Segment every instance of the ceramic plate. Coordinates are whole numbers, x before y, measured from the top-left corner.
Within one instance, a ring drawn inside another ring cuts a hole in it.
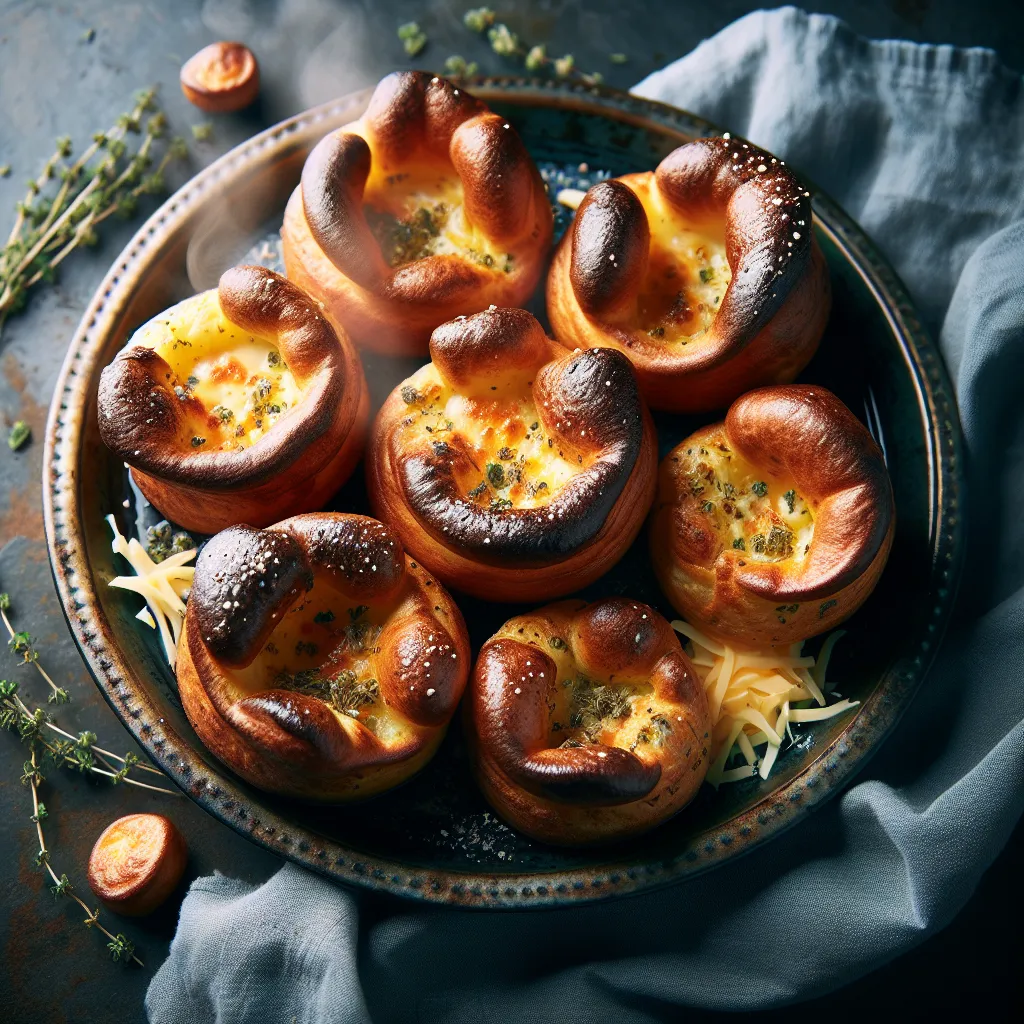
[[[49,415],[44,492],[47,539],[58,590],[76,641],[105,697],[142,746],[187,794],[217,818],[274,852],[346,883],[430,901],[470,906],[518,908],[603,899],[654,887],[710,869],[772,838],[840,790],[883,740],[915,693],[949,616],[962,552],[960,438],[956,411],[946,373],[899,281],[862,232],[837,206],[819,193],[814,201],[816,231],[830,267],[835,304],[821,350],[801,378],[833,389],[868,424],[885,451],[897,501],[897,533],[890,562],[876,592],[848,626],[851,635],[837,646],[830,673],[845,696],[861,701],[855,712],[802,729],[769,777],[702,791],[689,809],[649,835],[611,847],[566,852],[525,839],[497,820],[472,783],[458,717],[435,760],[412,782],[361,807],[309,808],[256,791],[235,777],[200,746],[184,715],[154,632],[136,619],[138,597],[105,585],[127,567],[114,563],[105,515],[114,512],[126,532],[157,518],[133,494],[124,466],[105,449],[98,436],[96,402],[99,373],[138,325],[195,290],[214,286],[221,271],[254,249],[273,262],[273,236],[306,154],[322,135],[361,114],[369,92],[311,110],[250,139],[194,178],[151,217],[117,260],[95,296],[71,344]],[[513,123],[539,164],[585,175],[648,170],[681,142],[719,130],[680,110],[600,88],[489,78],[472,90]],[[652,575],[643,534],[625,558],[583,595],[627,594],[672,614]],[[475,649],[520,607],[462,600]],[[365,360],[376,405],[417,363],[374,357]],[[690,417],[656,416],[662,455],[700,423]],[[368,512],[360,471],[331,504],[338,509]]]

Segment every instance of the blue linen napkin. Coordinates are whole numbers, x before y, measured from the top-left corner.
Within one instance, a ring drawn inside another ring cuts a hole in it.
[[[956,386],[965,435],[974,518],[957,621],[914,705],[856,785],[799,826],[739,861],[674,888],[609,904],[532,914],[474,913],[429,908],[347,891],[289,864],[259,888],[218,876],[200,879],[190,889],[170,955],[151,983],[146,1006],[154,1024],[194,1021],[428,1021],[650,1021],[673,1007],[760,1009],[827,992],[906,950],[951,921],[1004,843],[1024,807],[1024,738],[1019,683],[1024,663],[1024,418],[1019,394],[1024,368],[1024,96],[1021,78],[1000,66],[993,52],[863,40],[837,20],[789,8],[747,16],[635,88],[637,93],[683,106],[781,155],[840,202],[877,242],[898,270],[939,341]]]

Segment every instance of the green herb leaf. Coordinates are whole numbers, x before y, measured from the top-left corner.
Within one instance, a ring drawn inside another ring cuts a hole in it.
[[[405,52],[408,56],[415,56],[421,52],[428,42],[428,38],[417,23],[413,21],[400,25],[397,31],[398,38],[402,41]]]
[[[491,486],[499,489],[504,487],[506,484],[504,467],[499,463],[488,463],[485,470],[487,479]]]
[[[110,952],[112,959],[116,962],[127,962],[131,960],[134,954],[135,949],[134,944],[129,941],[123,934],[119,933],[111,941],[107,943],[107,947]]]
[[[525,67],[528,71],[536,71],[541,69],[548,61],[546,53],[546,47],[543,45],[535,45],[527,52],[524,63]]]
[[[19,450],[29,440],[31,433],[31,429],[25,421],[21,420],[15,422],[11,428],[8,438],[8,446],[13,451]]]
[[[573,55],[568,54],[560,58],[555,59],[554,64],[554,70],[557,77],[562,78],[566,78],[570,76],[575,68],[575,59]]]
[[[57,883],[49,888],[55,897],[68,894],[74,888],[66,874],[62,873]]]
[[[470,77],[476,74],[479,69],[476,62],[467,62],[464,58],[459,55],[452,55],[445,60],[444,67],[444,72],[447,76],[458,79]]]
[[[518,37],[503,22],[495,25],[488,30],[488,38],[492,51],[501,56],[513,56],[519,51]]]
[[[472,31],[481,33],[495,22],[495,15],[493,11],[486,7],[481,7],[465,11],[463,18],[464,25]]]

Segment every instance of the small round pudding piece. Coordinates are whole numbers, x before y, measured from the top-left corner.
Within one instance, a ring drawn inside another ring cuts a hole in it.
[[[548,313],[555,336],[567,346],[611,346],[625,352],[635,365],[643,392],[652,409],[696,413],[721,408],[753,386],[791,382],[814,354],[826,324],[831,304],[827,264],[813,236],[810,194],[781,161],[749,143],[727,136],[692,141],[669,154],[653,172],[634,173],[591,187],[555,255],[547,282]]]
[[[743,396],[729,408],[725,421],[697,430],[663,459],[649,533],[652,561],[662,587],[674,607],[690,622],[734,646],[749,647],[795,643],[831,629],[861,606],[879,580],[889,554],[895,527],[894,497],[882,453],[868,431],[839,399],[823,388],[807,384],[763,388]]]
[[[182,91],[190,103],[209,113],[227,113],[241,110],[253,103],[259,93],[260,83],[259,68],[253,53],[241,43],[221,41],[208,45],[189,59],[181,69],[180,80]]]
[[[610,598],[590,604],[570,599],[511,619],[482,646],[471,683],[467,718],[477,777],[485,796],[501,817],[529,836],[554,844],[577,845],[615,840],[648,831],[678,812],[694,797],[707,772],[711,726],[705,692],[671,625],[649,606],[624,598]]]
[[[432,329],[455,315],[483,310],[490,304],[517,306],[528,300],[543,272],[553,231],[553,216],[541,176],[513,126],[450,81],[421,71],[390,74],[378,85],[362,118],[325,137],[307,158],[299,186],[287,205],[282,231],[284,258],[288,276],[324,303],[329,316],[343,325],[359,346],[391,354],[424,354]]]
[[[496,308],[441,325],[429,342],[432,361],[394,390],[380,410],[373,429],[367,472],[370,500],[377,516],[392,525],[406,547],[446,584],[473,595],[499,601],[536,600],[571,593],[598,578],[625,553],[641,527],[654,495],[657,455],[656,435],[627,358],[609,348],[573,353],[549,339],[534,317],[522,309]]]
[[[119,818],[106,828],[97,840],[89,857],[87,879],[92,890],[108,909],[123,916],[142,916],[150,913],[165,901],[179,883],[186,865],[187,851],[185,841],[177,827],[166,816],[148,813],[136,813]]]
[[[320,513],[297,516],[262,531],[237,525],[211,538],[199,557],[179,647],[176,671],[183,708],[204,745],[239,775],[261,789],[310,801],[341,802],[369,797],[405,781],[433,757],[464,689],[470,668],[469,640],[460,612],[444,589],[416,562],[406,556],[396,536],[380,522],[360,515]]]
[[[133,478],[146,497],[165,517],[187,529],[210,534],[240,521],[263,526],[292,513],[322,506],[349,476],[363,453],[369,414],[369,395],[359,358],[344,334],[339,335],[309,297],[286,279],[261,266],[238,266],[223,273],[218,288],[188,298],[142,326],[101,375],[98,400],[100,434],[105,444],[131,468]]]

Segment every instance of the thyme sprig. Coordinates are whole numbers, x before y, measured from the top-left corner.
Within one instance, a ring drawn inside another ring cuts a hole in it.
[[[175,790],[148,784],[128,775],[132,767],[164,777],[164,772],[144,763],[132,752],[122,756],[98,746],[96,734],[86,731],[76,736],[59,727],[42,708],[30,709],[20,696],[17,683],[0,680],[0,728],[16,729],[23,740],[40,745],[54,760],[80,771],[108,777],[116,784],[123,782],[156,792],[178,795]],[[71,701],[66,689],[58,686],[40,662],[34,639],[27,631],[15,631],[7,613],[12,606],[9,594],[0,593],[0,617],[9,635],[8,648],[20,656],[23,664],[31,664],[51,688],[47,702],[60,705]],[[43,738],[43,729],[61,738],[50,742]],[[120,769],[110,762],[120,763]]]
[[[134,944],[122,933],[112,933],[99,920],[99,908],[92,909],[79,897],[66,873],[58,875],[52,863],[42,824],[49,816],[39,792],[50,766],[60,766],[109,778],[112,784],[126,783],[155,792],[179,796],[175,790],[143,782],[128,775],[134,769],[164,776],[160,769],[144,763],[131,751],[122,756],[99,746],[96,734],[87,730],[75,735],[55,725],[47,711],[39,707],[32,709],[22,699],[17,681],[0,680],[0,728],[16,732],[28,748],[28,758],[22,765],[21,782],[30,788],[32,797],[32,820],[39,844],[35,862],[48,873],[53,883],[49,888],[55,897],[65,896],[77,903],[87,915],[83,924],[95,928],[106,937],[108,950],[114,961],[143,963],[135,953]],[[10,651],[21,656],[22,664],[31,664],[50,687],[49,702],[56,704],[71,701],[67,691],[57,685],[41,664],[35,640],[28,631],[15,631],[8,615],[12,605],[9,594],[0,593],[0,618],[8,632]]]
[[[8,316],[23,307],[30,289],[39,282],[53,280],[57,267],[79,246],[97,243],[96,227],[114,214],[127,219],[135,214],[139,197],[165,190],[163,172],[171,160],[183,158],[187,151],[182,139],[172,139],[154,169],[154,146],[166,135],[166,116],[156,108],[155,89],[138,92],[132,110],[119,116],[110,129],[94,134],[92,143],[72,162],[72,140],[66,136],[57,139],[53,153],[45,162],[39,175],[29,181],[24,199],[18,203],[14,224],[0,255],[0,331]],[[142,137],[135,153],[130,152],[126,139],[130,133]],[[53,183],[57,183],[54,195],[44,194]]]
[[[22,782],[30,786],[33,805],[31,820],[35,825],[39,846],[36,858],[37,865],[45,869],[55,884],[49,888],[55,897],[65,896],[78,904],[87,915],[83,922],[88,927],[94,927],[108,939],[107,947],[114,961],[133,961],[140,966],[145,966],[135,952],[135,947],[122,933],[112,934],[99,920],[99,908],[91,909],[77,894],[66,873],[57,874],[50,860],[50,851],[47,846],[42,824],[43,820],[48,817],[44,804],[39,800],[39,786],[44,779],[36,750],[33,746],[22,778]]]

